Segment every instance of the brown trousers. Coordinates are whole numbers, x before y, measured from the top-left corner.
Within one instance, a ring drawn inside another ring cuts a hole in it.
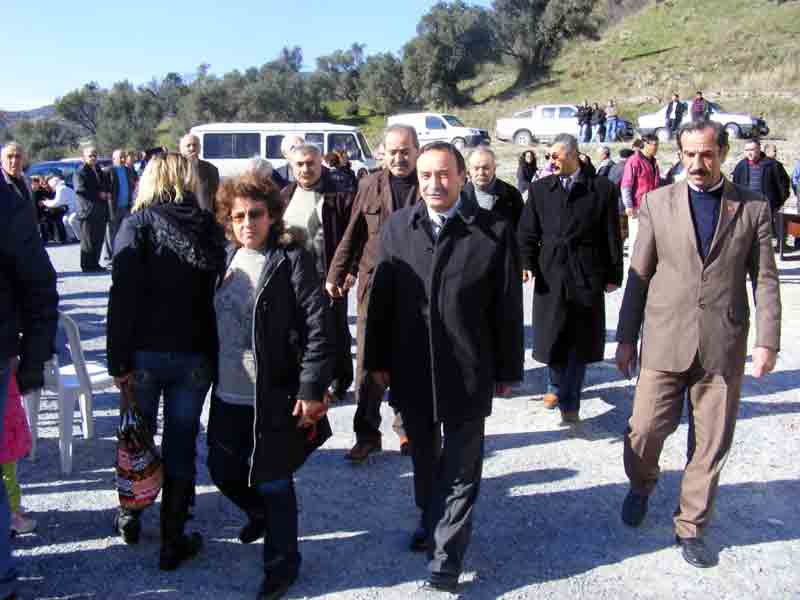
[[[680,502],[674,516],[676,534],[685,538],[700,537],[710,520],[720,475],[732,443],[740,398],[742,374],[728,377],[706,373],[696,358],[689,370],[683,373],[663,372],[642,368],[635,393],[633,411],[625,439],[624,458],[625,469],[634,492],[649,495],[654,491],[659,474],[659,460],[665,439],[679,426],[684,401],[687,396],[690,426],[688,455],[681,486]]]

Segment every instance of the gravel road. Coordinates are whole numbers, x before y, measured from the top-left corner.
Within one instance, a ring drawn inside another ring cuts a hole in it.
[[[636,531],[623,526],[618,515],[627,485],[622,463],[622,436],[633,398],[633,382],[621,378],[610,361],[621,291],[608,296],[607,360],[589,368],[581,425],[575,431],[559,427],[559,417],[541,406],[545,370],[527,354],[525,382],[508,399],[496,399],[494,413],[487,423],[486,461],[474,532],[459,593],[463,598],[611,598],[800,598],[800,519],[798,515],[800,447],[800,343],[797,336],[800,313],[800,262],[788,260],[780,264],[784,309],[783,346],[777,372],[761,382],[746,376],[736,438],[721,484],[715,519],[707,537],[720,553],[719,566],[702,572],[687,565],[672,544],[671,514],[676,504],[686,449],[686,423],[666,444],[662,462],[663,474],[644,525]],[[158,571],[158,511],[146,511],[142,543],[130,548],[111,535],[111,520],[117,502],[113,484],[117,395],[111,390],[95,396],[96,438],[84,441],[75,412],[73,473],[63,477],[58,468],[57,405],[51,396],[42,399],[39,458],[19,462],[24,504],[40,524],[37,532],[13,540],[22,575],[21,598],[189,598],[223,600],[254,597],[261,578],[261,546],[242,546],[236,538],[243,516],[213,487],[205,467],[205,434],[200,434],[197,516],[189,525],[205,534],[206,546],[201,556],[169,575]],[[384,407],[384,451],[366,466],[352,467],[342,457],[354,441],[351,424],[355,407],[350,400],[331,409],[334,436],[297,475],[303,571],[289,598],[396,599],[428,597],[419,587],[426,575],[424,558],[406,550],[409,535],[416,523],[410,460],[400,455],[388,408]],[[104,361],[106,302],[110,276],[80,274],[77,245],[50,247],[49,252],[59,274],[60,308],[78,320],[89,359]],[[526,321],[530,320],[530,286],[526,290]]]

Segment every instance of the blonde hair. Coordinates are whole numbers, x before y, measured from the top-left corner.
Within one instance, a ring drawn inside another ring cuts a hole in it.
[[[140,179],[137,196],[132,211],[136,212],[156,204],[169,202],[182,203],[186,194],[195,192],[198,178],[195,165],[180,154],[174,153],[169,153],[153,156],[148,163]]]

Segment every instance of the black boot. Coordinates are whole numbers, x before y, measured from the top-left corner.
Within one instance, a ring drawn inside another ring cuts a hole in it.
[[[114,531],[119,533],[126,544],[138,544],[141,530],[141,523],[140,518],[141,512],[120,507],[115,515],[113,525]]]
[[[161,515],[161,546],[159,566],[161,570],[170,571],[176,569],[182,561],[194,557],[202,549],[203,540],[199,533],[184,534],[184,529],[194,485],[192,480],[170,480],[165,478],[162,492]]]

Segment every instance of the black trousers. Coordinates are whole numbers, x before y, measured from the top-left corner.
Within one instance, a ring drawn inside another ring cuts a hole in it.
[[[432,551],[428,568],[431,572],[457,576],[461,574],[464,556],[471,537],[474,507],[478,497],[482,473],[485,422],[483,418],[457,423],[421,423],[405,418],[405,425],[411,444],[414,475],[415,501],[422,514],[422,524],[429,533]]]
[[[101,256],[101,261],[110,265],[112,261],[113,257],[114,241],[123,219],[130,214],[128,208],[118,208],[113,219],[109,218],[107,223],[103,246],[103,250]]]
[[[301,560],[298,548],[298,514],[293,478],[267,482],[254,487],[249,485],[249,463],[253,449],[253,429],[254,411],[253,407],[228,404],[212,394],[208,431],[208,442],[209,450],[207,462],[212,480],[223,494],[247,514],[249,519],[262,520],[266,526],[263,551],[265,574],[278,578],[293,578],[297,573]]]
[[[332,385],[337,393],[343,394],[353,382],[352,345],[352,336],[350,332],[348,320],[348,306],[347,297],[340,299],[327,299],[333,318],[334,326],[336,363]]]
[[[106,205],[101,202],[96,202],[89,214],[85,218],[80,220],[81,232],[80,248],[81,252],[80,261],[81,269],[85,271],[98,270],[100,266],[99,262],[106,231],[106,226],[108,219],[108,209]]]

